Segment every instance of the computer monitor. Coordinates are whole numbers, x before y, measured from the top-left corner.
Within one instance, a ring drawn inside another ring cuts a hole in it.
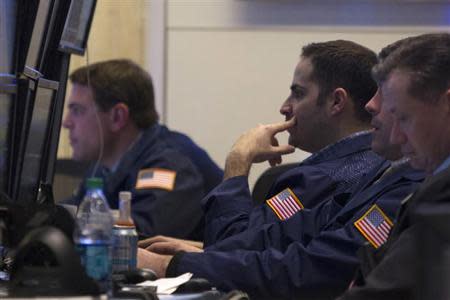
[[[29,95],[32,109],[27,112],[29,116],[25,123],[27,123],[26,127],[22,132],[26,133],[22,144],[21,159],[19,159],[16,167],[20,170],[16,175],[16,182],[15,187],[16,189],[15,198],[17,202],[28,203],[37,201],[38,189],[41,181],[44,176],[45,163],[47,160],[47,151],[50,140],[53,111],[55,104],[56,94],[58,90],[58,82],[48,80],[40,78]]]
[[[72,0],[66,20],[63,31],[59,46],[59,50],[73,54],[84,55],[86,47],[91,24],[96,4],[96,0]]]
[[[10,175],[10,164],[11,148],[12,120],[11,116],[12,114],[12,106],[17,88],[14,77],[12,75],[4,74],[0,74],[0,190],[8,195],[8,186]]]
[[[28,28],[32,28],[30,39],[25,58],[25,64],[23,72],[26,75],[32,78],[36,79],[43,76],[42,71],[43,64],[48,47],[50,39],[55,23],[56,13],[59,1],[57,0],[38,0],[37,11],[30,10],[28,17],[34,13],[35,13],[34,22],[27,24]],[[23,31],[27,33],[27,30]]]
[[[8,143],[7,143],[9,123],[9,115],[10,108],[12,101],[12,95],[4,94],[0,94],[0,187],[2,190],[6,190],[7,168]]]

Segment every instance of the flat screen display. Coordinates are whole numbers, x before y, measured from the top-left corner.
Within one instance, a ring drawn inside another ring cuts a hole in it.
[[[6,193],[10,192],[8,191],[10,175],[9,163],[11,159],[12,150],[11,137],[13,126],[12,114],[13,112],[13,102],[16,96],[17,90],[17,86],[15,82],[15,78],[11,75],[7,74],[2,74],[0,77],[0,190]]]
[[[11,107],[12,103],[13,95],[0,92],[0,189],[6,193],[6,188],[8,172],[8,157],[10,148],[8,143],[11,126]]]
[[[36,78],[41,77],[41,66],[45,53],[47,46],[48,34],[51,30],[51,18],[52,14],[53,0],[40,0],[36,15],[28,49],[26,56],[24,73],[32,78]]]
[[[33,108],[31,118],[24,154],[21,174],[19,184],[18,200],[21,202],[30,202],[35,201],[38,191],[39,183],[41,175],[41,168],[46,157],[45,152],[49,134],[49,125],[51,120],[53,103],[58,86],[58,82],[40,79],[35,90]]]

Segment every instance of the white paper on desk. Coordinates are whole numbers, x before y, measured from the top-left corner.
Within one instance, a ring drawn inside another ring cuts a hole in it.
[[[193,274],[191,273],[185,273],[177,277],[171,278],[161,278],[154,281],[145,281],[141,283],[140,283],[136,285],[143,286],[156,286],[157,288],[157,294],[171,294],[181,285],[185,283],[190,280]]]

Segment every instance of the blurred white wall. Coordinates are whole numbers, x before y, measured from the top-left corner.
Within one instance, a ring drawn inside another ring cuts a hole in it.
[[[290,0],[100,0],[97,4],[89,42],[90,62],[125,56],[137,61],[153,75],[156,92],[158,109],[161,113],[163,122],[172,128],[186,133],[207,150],[216,162],[223,167],[226,155],[233,143],[242,132],[258,124],[280,121],[279,107],[289,92],[293,71],[303,45],[312,42],[336,39],[351,39],[377,51],[387,44],[403,37],[438,30],[450,30],[450,4],[448,0]],[[70,157],[70,147],[63,133],[59,151],[59,157]],[[260,164],[253,168],[250,180],[251,185],[268,164]],[[72,57],[72,68],[86,64],[86,57]],[[299,161],[308,154],[298,151],[284,161]],[[286,141],[285,134],[280,140]]]
[[[389,43],[404,37],[430,31],[450,29],[450,4],[444,2],[390,1],[338,1],[291,1],[259,0],[171,0],[166,3],[167,20],[165,26],[165,58],[160,60],[165,64],[165,86],[158,87],[165,89],[165,103],[164,120],[172,128],[185,132],[207,149],[215,161],[223,167],[226,155],[233,143],[242,132],[260,123],[276,122],[283,119],[278,111],[281,104],[288,95],[294,69],[303,45],[312,42],[340,39],[353,40],[377,51]],[[268,164],[256,165],[252,170],[250,181],[251,185]],[[299,161],[308,155],[299,151],[285,158],[286,162]],[[285,142],[288,136],[282,135],[281,140]],[[151,47],[158,42],[153,40]]]
[[[142,65],[148,70],[146,62],[150,46],[146,43],[150,40],[149,24],[150,12],[150,1],[138,0],[99,0],[97,2],[89,37],[88,44],[88,48],[84,56],[71,55],[71,60],[69,73],[78,68],[87,64],[110,59],[121,58],[129,58]],[[68,131],[62,128],[58,150],[58,157],[63,158],[71,157],[71,148],[68,139]],[[68,84],[66,96],[70,93],[71,85]]]

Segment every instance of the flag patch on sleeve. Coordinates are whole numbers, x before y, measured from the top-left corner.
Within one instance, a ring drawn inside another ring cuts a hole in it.
[[[273,210],[280,220],[285,220],[289,218],[305,207],[303,205],[296,196],[291,189],[287,188],[281,192],[266,201],[267,205]]]
[[[354,223],[355,226],[366,239],[376,248],[378,248],[385,243],[393,226],[393,222],[387,217],[379,207],[375,204],[359,219]]]
[[[173,190],[175,184],[176,172],[171,170],[156,168],[149,168],[147,169],[143,169],[139,171],[137,178],[136,185],[136,189],[144,189],[157,188],[164,189],[169,191]]]

